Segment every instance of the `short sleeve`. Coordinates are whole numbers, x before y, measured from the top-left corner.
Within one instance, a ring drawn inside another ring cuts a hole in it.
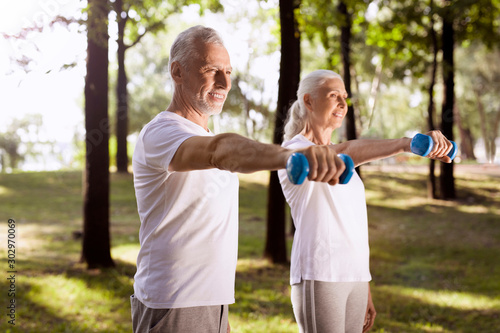
[[[158,119],[158,121],[150,124],[150,125],[143,134],[143,138],[144,162],[150,167],[167,171],[170,163],[177,150],[182,143],[189,138],[195,136],[203,135],[203,133],[197,133],[187,124],[171,119]]]

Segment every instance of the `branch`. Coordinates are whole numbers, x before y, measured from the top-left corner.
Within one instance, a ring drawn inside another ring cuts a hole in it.
[[[66,17],[57,15],[49,24],[49,26],[52,27],[57,23],[60,23],[66,26],[68,26],[73,23],[78,23],[76,24],[82,25],[86,23],[86,21],[81,19],[77,19],[73,17]]]
[[[126,50],[134,46],[140,42],[140,41],[146,34],[149,30],[150,29],[147,29],[143,32],[145,33],[140,34],[133,43],[129,45],[125,45],[125,50]]]
[[[137,37],[135,41],[131,44],[129,45],[125,45],[125,50],[134,46],[140,42],[140,41],[147,33],[151,31],[155,31],[155,30],[163,25],[163,22],[159,21],[146,28],[144,32]]]
[[[3,38],[7,40],[10,39],[27,39],[28,34],[32,32],[42,32],[44,28],[45,27],[41,26],[36,25],[31,27],[27,27],[23,28],[18,34],[11,35],[13,34],[2,33]]]

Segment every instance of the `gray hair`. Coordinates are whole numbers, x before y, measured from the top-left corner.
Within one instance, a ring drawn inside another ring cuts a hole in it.
[[[284,133],[284,141],[288,141],[301,132],[305,127],[308,114],[304,102],[304,94],[311,94],[313,98],[316,97],[316,89],[325,83],[328,79],[337,78],[341,79],[343,81],[341,76],[337,73],[329,70],[317,70],[312,72],[301,80],[297,93],[297,100],[293,103],[288,112],[287,118],[285,122]]]
[[[180,63],[185,68],[187,68],[188,60],[198,55],[197,52],[196,46],[201,43],[210,44],[216,44],[224,46],[222,38],[217,31],[211,28],[198,25],[187,29],[180,33],[175,40],[170,49],[169,70],[171,69],[171,64],[176,61]]]

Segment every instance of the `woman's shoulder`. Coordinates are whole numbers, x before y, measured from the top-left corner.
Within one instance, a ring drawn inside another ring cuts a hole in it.
[[[298,134],[291,139],[282,143],[282,147],[284,147],[290,149],[295,149],[307,147],[315,144],[305,138],[302,134]]]

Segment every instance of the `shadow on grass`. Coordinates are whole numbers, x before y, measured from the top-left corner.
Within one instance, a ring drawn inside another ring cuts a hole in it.
[[[442,206],[430,210],[428,205],[413,207],[409,209],[396,209],[369,205],[370,223],[371,269],[377,283],[418,287],[436,290],[449,290],[466,291],[489,296],[500,291],[498,283],[500,276],[500,268],[497,261],[500,256],[500,223],[493,223],[497,217],[487,212],[478,219],[478,214],[460,212],[456,212],[457,208]],[[442,218],[435,219],[436,209]]]
[[[132,279],[136,266],[118,261],[115,269],[97,270],[88,270],[77,264],[70,266],[61,265],[47,270],[41,267],[36,273],[31,272],[19,272],[17,281],[15,298],[17,306],[16,321],[16,326],[9,325],[5,320],[0,323],[0,329],[6,333],[8,328],[13,332],[38,332],[42,333],[71,332],[79,333],[88,332],[131,332],[131,326],[129,298],[133,292]],[[7,285],[2,282],[1,286],[2,290],[7,290]]]
[[[88,331],[77,324],[70,319],[61,315],[55,310],[31,300],[27,293],[38,293],[40,288],[24,282],[16,282],[16,312],[15,325],[10,325],[4,317],[0,325],[0,330],[3,332],[23,333],[30,332],[44,333],[61,332],[68,332],[83,333]],[[2,290],[6,290],[7,286],[2,282],[1,286]]]
[[[380,286],[376,284],[374,288],[372,285],[372,293],[377,311],[377,317],[375,325],[373,329],[376,332],[380,330],[383,332],[406,332],[410,333],[431,332],[494,333],[498,332],[498,321],[500,318],[500,309],[491,310],[467,309],[460,309],[459,306],[456,307],[432,304],[423,300],[416,296],[403,295],[398,288],[392,290],[391,286]],[[377,302],[377,300],[384,300],[384,302]]]

